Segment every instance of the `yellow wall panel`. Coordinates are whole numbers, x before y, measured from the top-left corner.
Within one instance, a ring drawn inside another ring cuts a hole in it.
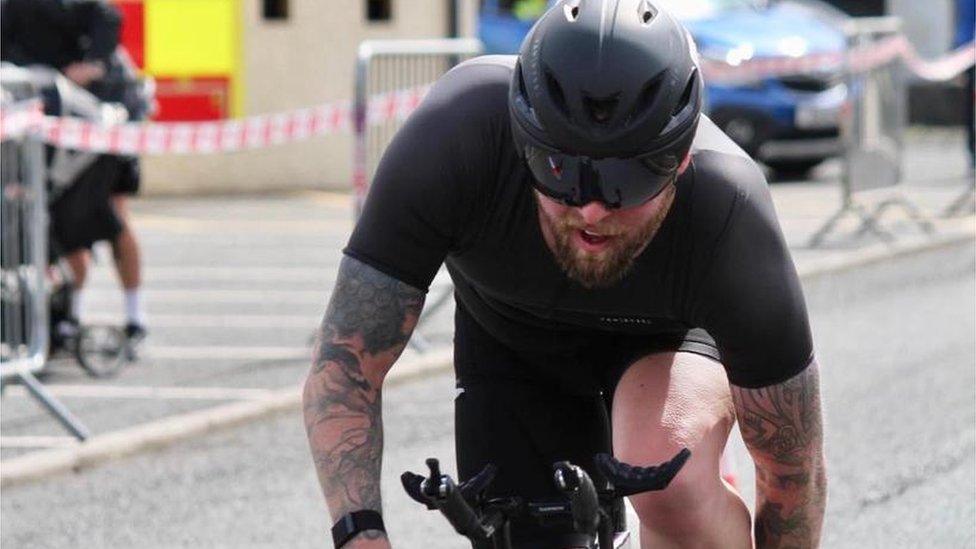
[[[238,72],[240,29],[239,0],[145,0],[145,23],[146,71],[152,75],[179,76],[228,75]]]

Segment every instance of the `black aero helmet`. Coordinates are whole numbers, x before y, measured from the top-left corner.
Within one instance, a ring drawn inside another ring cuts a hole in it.
[[[674,178],[693,141],[700,115],[702,85],[694,44],[686,31],[673,17],[648,0],[562,0],[544,14],[523,41],[510,86],[509,104],[515,148],[533,173],[537,190],[569,205],[580,206],[595,200],[614,208],[634,206],[650,200]]]

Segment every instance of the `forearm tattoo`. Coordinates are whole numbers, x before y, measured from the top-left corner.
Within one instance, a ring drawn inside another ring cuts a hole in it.
[[[381,510],[380,481],[383,436],[381,410],[381,386],[384,377],[407,343],[423,306],[424,293],[349,257],[345,257],[340,266],[337,282],[319,332],[312,368],[305,385],[304,412],[306,428],[318,476],[333,519],[360,509]],[[363,537],[379,537],[381,532],[369,531]]]
[[[823,455],[823,431],[818,368],[815,362],[802,372],[783,383],[759,389],[749,389],[732,386],[732,391],[743,439],[756,462],[757,490],[755,529],[757,547],[816,547],[819,543],[826,498],[826,478]]]

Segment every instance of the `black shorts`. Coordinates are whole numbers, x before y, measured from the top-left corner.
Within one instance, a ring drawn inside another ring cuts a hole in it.
[[[506,348],[485,331],[459,302],[456,310],[455,359],[458,393],[455,403],[455,429],[458,475],[462,481],[475,476],[488,462],[498,466],[498,473],[489,490],[491,497],[518,496],[540,500],[561,499],[552,479],[552,463],[568,460],[584,468],[599,486],[604,482],[593,468],[593,455],[611,451],[610,404],[616,384],[628,367],[641,357],[657,352],[676,351],[694,352],[719,361],[719,355],[713,340],[703,330],[640,336],[601,332],[576,334],[580,341],[579,352],[564,356],[542,355],[531,356]],[[567,525],[540,526],[531,521],[513,524],[513,543],[527,548],[566,547],[566,536],[555,542],[547,541],[568,529]]]
[[[140,165],[138,157],[119,156],[121,157],[116,157],[119,163],[119,173],[111,189],[111,194],[116,195],[122,194],[132,196],[137,195],[140,189],[141,175]]]
[[[70,253],[83,248],[89,248],[96,242],[104,240],[114,240],[122,230],[122,225],[115,212],[110,200],[110,192],[119,171],[119,164],[115,158],[102,155],[87,169],[51,204],[50,213],[52,243],[50,248],[58,255]]]

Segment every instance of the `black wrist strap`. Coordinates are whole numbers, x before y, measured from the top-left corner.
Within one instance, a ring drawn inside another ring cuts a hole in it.
[[[381,515],[377,512],[373,510],[359,510],[347,514],[340,518],[333,526],[331,530],[335,549],[339,549],[352,538],[363,531],[368,530],[378,530],[386,533],[384,522]]]

